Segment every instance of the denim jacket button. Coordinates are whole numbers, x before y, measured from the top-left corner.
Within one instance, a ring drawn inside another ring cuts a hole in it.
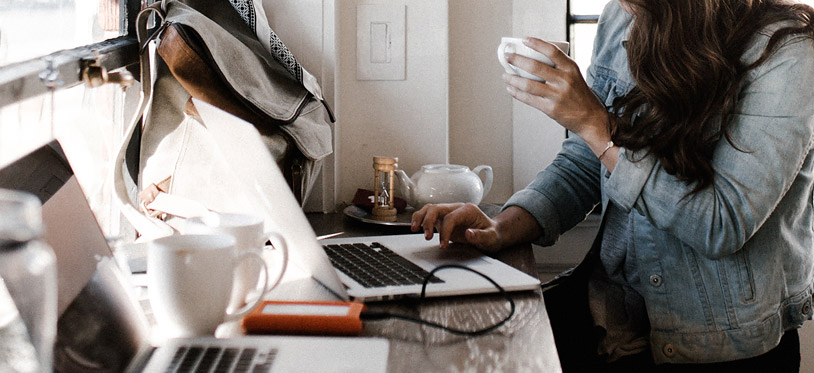
[[[672,357],[675,356],[676,352],[675,346],[669,343],[665,345],[664,344],[663,351],[664,355],[668,357]]]
[[[804,315],[808,315],[810,314],[812,310],[811,301],[806,301],[803,306],[801,310],[801,313]]]
[[[651,285],[655,287],[659,287],[662,285],[663,281],[662,277],[659,275],[651,275],[649,279]]]

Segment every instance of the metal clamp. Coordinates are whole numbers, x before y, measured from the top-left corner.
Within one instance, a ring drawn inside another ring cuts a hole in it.
[[[59,69],[55,68],[54,60],[52,56],[47,56],[43,58],[47,64],[46,68],[37,76],[51,92],[57,88],[62,87],[65,83],[64,79],[60,79],[60,73]]]
[[[103,57],[100,57],[97,51],[94,51],[94,58],[83,59],[82,63],[81,78],[85,85],[92,88],[98,87],[108,83],[120,85],[124,89],[133,85],[135,80],[133,76],[129,71],[125,70],[118,72],[108,72],[107,69],[100,64]]]

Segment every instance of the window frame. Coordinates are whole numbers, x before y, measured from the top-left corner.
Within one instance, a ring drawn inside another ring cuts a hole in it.
[[[597,24],[600,16],[599,14],[573,14],[571,8],[571,2],[579,0],[567,0],[566,7],[566,39],[573,44],[573,32],[572,30],[574,25],[579,24]]]
[[[120,29],[127,31],[122,36],[75,48],[56,51],[50,54],[0,67],[0,108],[37,96],[54,91],[73,87],[83,83],[82,73],[87,66],[95,64],[111,72],[122,68],[138,69],[139,49],[136,33],[135,20],[142,7],[142,0],[119,0]],[[138,78],[138,73],[133,73],[134,77]]]
[[[572,46],[570,53],[573,57],[574,53],[573,47],[575,44],[575,40],[573,40],[574,34],[573,29],[576,24],[597,24],[600,16],[599,14],[573,14],[571,8],[572,1],[580,1],[578,0],[566,0],[566,39]],[[565,130],[565,137],[568,138],[569,134],[568,130]]]

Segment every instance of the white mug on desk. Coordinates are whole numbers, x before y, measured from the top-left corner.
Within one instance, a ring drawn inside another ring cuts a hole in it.
[[[224,234],[218,235],[174,235],[151,241],[148,250],[148,292],[153,313],[164,336],[173,338],[206,335],[213,335],[217,327],[224,322],[236,320],[244,316],[254,309],[262,300],[262,292],[251,302],[239,310],[227,312],[237,265],[246,260],[254,260],[261,264],[263,272],[268,275],[264,260],[257,252],[251,251],[237,253],[234,237]]]
[[[190,218],[185,221],[182,228],[183,234],[226,234],[232,236],[236,239],[236,247],[239,253],[251,251],[257,252],[263,256],[277,252],[281,257],[267,259],[267,263],[274,261],[280,264],[266,268],[273,269],[277,275],[272,278],[266,277],[261,296],[266,294],[278,285],[284,274],[287,264],[287,245],[284,238],[280,235],[272,232],[264,232],[264,221],[262,217],[253,215],[233,213],[211,213],[204,216]],[[236,309],[246,304],[246,297],[255,295],[250,293],[257,288],[261,268],[257,263],[243,262],[239,264],[235,278],[233,290],[229,305],[230,309]],[[271,238],[275,246],[265,246],[266,241]]]
[[[533,80],[542,81],[542,79],[523,70],[509,63],[505,55],[507,53],[513,53],[534,59],[550,66],[554,66],[554,63],[546,56],[527,46],[523,42],[524,38],[503,37],[497,50],[498,60],[503,67],[506,73],[519,76]],[[569,50],[569,42],[561,42],[549,41],[565,53]]]

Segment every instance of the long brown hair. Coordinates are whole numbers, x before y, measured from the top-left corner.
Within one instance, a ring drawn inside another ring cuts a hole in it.
[[[643,150],[657,157],[666,171],[689,183],[695,183],[693,193],[711,184],[714,176],[711,161],[716,142],[723,138],[740,150],[739,144],[733,143],[727,131],[728,117],[736,104],[740,82],[748,71],[766,60],[781,39],[791,34],[803,33],[814,37],[814,9],[805,5],[788,3],[781,0],[623,0],[634,16],[627,48],[629,67],[636,84],[632,91],[614,102],[612,110],[620,117],[611,124],[612,139],[616,144],[631,150]],[[784,20],[793,21],[774,33],[759,59],[747,65],[740,61],[758,31],[771,24]]]

